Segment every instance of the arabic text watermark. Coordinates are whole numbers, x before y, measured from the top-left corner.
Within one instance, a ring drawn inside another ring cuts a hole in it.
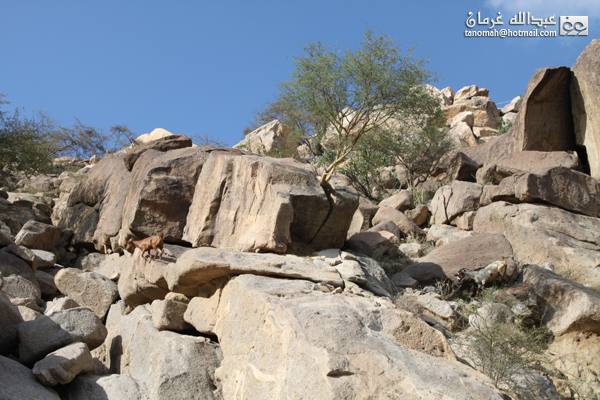
[[[588,36],[588,16],[560,16],[558,24],[554,15],[546,18],[536,18],[529,12],[520,12],[516,14],[510,19],[508,23],[512,27],[517,28],[521,27],[525,29],[513,29],[507,28],[497,29],[496,26],[505,24],[499,11],[495,19],[487,17],[482,18],[481,12],[477,12],[476,18],[473,12],[469,12],[465,24],[468,28],[464,33],[464,37],[498,37],[502,38],[511,37],[544,37],[569,36]],[[477,25],[481,29],[486,26],[488,30],[478,30],[474,29]],[[556,29],[557,24],[559,29]]]

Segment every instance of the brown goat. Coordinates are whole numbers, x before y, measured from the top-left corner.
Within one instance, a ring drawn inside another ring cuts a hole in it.
[[[164,252],[163,246],[164,244],[163,237],[164,239],[164,232],[158,235],[151,236],[141,240],[134,240],[130,239],[127,243],[127,248],[132,254],[137,246],[142,252],[142,257],[148,260],[150,259],[143,256],[145,252],[148,252],[148,257],[152,256],[150,250],[154,248],[155,254],[152,260],[155,260],[158,255],[158,249],[161,249],[160,258],[161,259]]]

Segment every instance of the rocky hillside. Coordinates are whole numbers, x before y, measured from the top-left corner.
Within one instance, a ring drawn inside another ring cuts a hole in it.
[[[292,159],[275,159],[240,149],[193,145],[187,137],[163,131],[134,147],[57,176],[24,179],[16,185],[33,194],[0,191],[0,399],[416,399],[593,398],[600,395],[600,167],[595,143],[599,141],[600,40],[593,40],[573,66],[536,70],[524,94],[500,111],[478,86],[438,91],[451,133],[463,146],[436,177],[419,187],[396,191],[378,205],[360,197],[341,175],[322,187],[308,166]],[[530,339],[524,333],[543,331],[545,345],[525,364],[510,364],[499,378],[498,363],[485,363],[486,354],[476,351],[478,339],[502,326],[501,338],[493,337],[496,361],[514,360],[520,344],[504,347],[503,337]],[[473,270],[506,259],[507,287],[485,290],[473,301],[468,284],[457,279],[459,270]],[[271,151],[288,131],[274,122],[249,135],[244,149]],[[144,253],[129,242],[155,235],[165,253]],[[514,125],[499,136],[500,117]],[[425,188],[434,195],[429,201],[422,195]]]

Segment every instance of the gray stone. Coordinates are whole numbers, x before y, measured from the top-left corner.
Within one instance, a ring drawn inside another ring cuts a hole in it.
[[[147,400],[147,398],[140,389],[137,382],[132,378],[126,375],[112,374],[104,376],[78,376],[69,384],[59,388],[62,400]]]
[[[57,245],[61,233],[61,229],[52,225],[47,224],[35,221],[28,221],[17,234],[15,238],[15,243],[32,249],[46,250],[50,250]]]
[[[39,268],[48,267],[52,267],[57,262],[57,258],[55,254],[51,252],[42,250],[34,249],[32,249],[33,255],[34,253],[38,260],[38,266]]]
[[[484,267],[497,260],[502,260],[503,255],[509,262],[507,274],[515,278],[518,273],[513,259],[512,246],[504,236],[499,234],[476,234],[476,235],[459,240],[435,249],[416,263],[406,267],[403,271],[421,283],[429,283],[439,280],[452,279],[456,282],[456,273],[463,268],[473,270],[479,267]]]
[[[477,330],[484,331],[495,324],[502,323],[512,323],[514,319],[513,313],[509,307],[503,304],[493,303],[488,303],[479,309],[469,317],[469,324]]]
[[[37,280],[41,291],[42,296],[51,297],[55,295],[58,290],[54,282],[54,276],[41,270],[36,270],[35,275]]]
[[[35,377],[30,369],[13,360],[6,357],[0,356],[0,375],[2,378],[2,383],[0,386],[0,399],[5,400],[62,400],[55,391],[42,385]]]
[[[214,378],[215,369],[222,363],[222,354],[218,345],[207,338],[184,335],[169,331],[159,331],[153,326],[151,313],[146,306],[140,306],[127,315],[122,314],[118,305],[113,305],[106,321],[110,331],[105,343],[106,367],[113,373],[118,373],[130,376],[142,387],[149,400],[213,400],[220,399],[219,394],[221,383]]]
[[[450,399],[478,398],[501,399],[501,395],[482,384],[472,371],[456,362],[443,335],[413,315],[399,310],[390,302],[384,299],[374,300],[346,293],[338,295],[309,290],[313,283],[300,280],[285,280],[243,274],[231,280],[223,289],[215,328],[225,357],[215,374],[223,386],[223,398],[274,399],[299,396],[307,399],[374,398],[428,398],[435,392]],[[260,371],[260,375],[253,373],[239,374],[239,370]],[[466,385],[454,385],[447,382],[460,380]]]
[[[412,191],[408,190],[403,190],[385,199],[379,203],[379,207],[390,207],[402,212],[406,210],[414,208],[414,202],[413,195]]]
[[[0,355],[8,355],[17,351],[18,341],[17,329],[18,325],[22,323],[23,319],[16,305],[13,305],[8,297],[4,292],[0,291]]]
[[[19,353],[21,362],[27,365],[32,365],[53,351],[72,343],[79,341],[87,344],[90,350],[100,346],[106,337],[107,331],[95,314],[87,308],[81,307],[55,312],[48,316],[43,316],[31,321],[20,324],[17,328],[19,339]]]
[[[7,294],[11,301],[14,299],[27,299],[41,305],[41,291],[40,287],[37,283],[35,284],[19,275],[10,275],[10,276],[3,278],[4,282],[2,291]]]
[[[31,267],[33,271],[36,271],[39,263],[39,259],[38,258],[33,251],[23,246],[15,244],[11,244],[5,248],[5,251],[14,255],[18,257],[27,263]]]
[[[600,295],[585,286],[564,278],[557,274],[536,265],[530,265],[525,269],[523,281],[530,284],[533,288],[536,294],[541,300],[540,304],[544,322],[547,323],[549,329],[557,336],[572,332],[593,332],[600,335]]]
[[[80,305],[71,298],[64,296],[66,297],[60,297],[46,303],[45,315],[49,315],[53,313],[53,312],[62,311],[74,308],[80,307]]]
[[[96,370],[92,356],[86,344],[80,342],[76,342],[52,352],[41,360],[35,363],[32,372],[36,378],[46,386],[55,386],[59,384],[63,385],[69,383],[79,374],[91,373],[95,373]]]
[[[110,306],[117,298],[119,294],[117,285],[108,278],[100,274],[93,272],[83,272],[74,268],[66,268],[59,271],[55,277],[55,283],[60,292],[71,298],[84,307],[88,307],[102,320],[105,316]]]
[[[164,299],[166,300],[154,300],[151,305],[152,313],[152,320],[155,328],[160,331],[166,330],[177,331],[194,328],[191,325],[184,321],[184,315],[188,306],[188,305],[177,301]]]

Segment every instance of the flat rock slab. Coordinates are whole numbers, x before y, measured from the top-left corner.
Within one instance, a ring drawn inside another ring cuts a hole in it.
[[[447,278],[456,281],[455,274],[462,268],[473,270],[479,267],[484,267],[493,262],[499,260],[504,256],[509,261],[508,274],[516,278],[517,272],[516,265],[513,259],[513,252],[512,247],[508,240],[501,234],[476,234],[476,235],[462,239],[440,247],[434,250],[425,257],[421,258],[418,262],[407,267],[402,271],[421,283],[429,283],[433,281]]]
[[[290,255],[283,256],[272,254],[259,254],[239,252],[231,250],[208,248],[199,248],[184,253],[175,264],[170,265],[166,275],[166,279],[170,290],[183,293],[196,289],[199,285],[230,274],[243,274],[264,275],[303,279],[330,284],[337,287],[342,287],[344,283],[334,267],[322,267],[322,264],[315,264],[311,260]]]
[[[585,286],[564,278],[555,273],[537,265],[529,265],[524,272],[524,282],[529,284],[533,287],[535,292],[541,300],[542,315],[550,330],[557,336],[572,332],[593,332],[600,335],[600,295]]]
[[[547,168],[559,166],[563,166],[574,170],[581,171],[582,167],[578,157],[563,151],[546,152],[538,151],[519,151],[505,158],[489,164],[477,171],[477,182],[481,184],[490,184],[497,185],[506,177],[522,173],[528,173],[541,168]]]
[[[287,280],[251,275],[242,275],[230,281],[223,290],[217,314],[216,332],[219,338],[224,358],[215,375],[221,383],[224,398],[266,399],[303,398],[318,399],[347,399],[400,398],[413,399],[438,397],[448,399],[502,399],[501,395],[481,376],[456,361],[443,335],[411,314],[398,310],[387,300],[377,301],[350,294],[336,294],[310,290],[311,282],[299,280]]]

